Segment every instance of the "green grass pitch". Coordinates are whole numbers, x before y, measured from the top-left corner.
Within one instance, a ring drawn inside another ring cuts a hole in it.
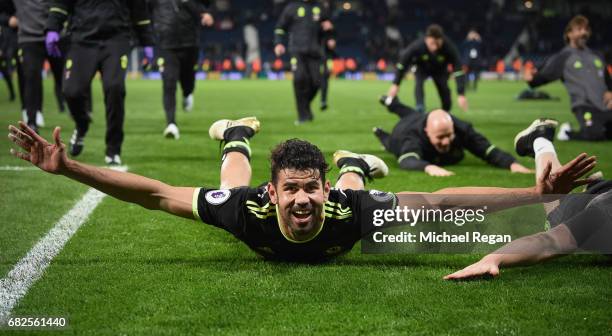
[[[97,335],[278,334],[290,335],[339,334],[590,335],[611,333],[612,271],[608,258],[594,255],[573,256],[530,268],[503,269],[500,279],[457,283],[441,281],[442,277],[477,260],[480,255],[362,255],[358,246],[348,255],[323,265],[300,265],[265,262],[229,234],[194,221],[183,220],[106,198],[77,232],[13,311],[14,316],[68,316],[70,327],[64,333]],[[400,171],[392,155],[383,152],[370,131],[374,125],[390,130],[398,119],[380,107],[376,98],[388,88],[388,83],[369,81],[331,81],[330,110],[320,113],[315,107],[315,123],[294,127],[295,112],[291,84],[287,81],[198,81],[195,110],[188,114],[178,111],[181,141],[165,140],[162,135],[165,124],[161,102],[161,81],[128,80],[123,160],[133,172],[181,186],[218,186],[219,145],[208,138],[207,129],[215,119],[256,115],[262,122],[262,132],[253,139],[253,186],[269,179],[268,152],[279,141],[296,136],[317,143],[329,159],[335,150],[344,149],[381,155],[391,167],[390,176],[368,186],[385,191],[432,191],[443,187],[477,185],[515,187],[533,185],[533,176],[516,175],[490,167],[469,154],[462,164],[451,168],[457,175],[449,178],[429,178],[423,173]],[[37,171],[0,171],[0,279],[82,196],[88,188],[65,178],[47,175]],[[513,97],[525,87],[523,83],[483,82],[478,92],[469,94],[470,112],[456,112],[503,149],[511,151],[514,134],[538,117],[545,116],[575,123],[565,91],[559,83],[545,89],[562,100],[549,102],[516,102]],[[101,89],[97,80],[94,86],[94,120],[81,161],[96,165],[103,165],[105,120]],[[599,157],[599,170],[612,177],[612,154],[609,143],[557,143],[559,156],[564,162],[584,151]],[[67,142],[74,127],[67,114],[57,113],[50,80],[45,82],[45,115],[47,126],[40,132],[48,138],[53,124],[63,126],[63,140]],[[2,95],[0,105],[0,122],[4,128],[20,118],[19,104],[8,104]],[[6,139],[0,143],[0,166],[26,165],[9,155],[10,142]],[[429,108],[440,105],[432,83],[426,87]],[[400,96],[407,103],[412,103],[412,81],[406,81]],[[520,159],[525,165],[533,167],[533,160]],[[329,176],[334,181],[337,175],[337,168]]]

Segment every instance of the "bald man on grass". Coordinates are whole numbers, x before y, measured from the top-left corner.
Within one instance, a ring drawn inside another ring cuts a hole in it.
[[[398,165],[403,169],[410,170],[423,171],[431,176],[442,177],[454,175],[454,173],[442,167],[459,163],[465,156],[464,151],[467,150],[493,166],[509,170],[514,173],[533,173],[533,171],[519,164],[513,156],[491,144],[487,138],[475,131],[471,124],[463,121],[443,110],[435,110],[425,114],[419,112],[401,103],[397,97],[382,96],[380,101],[390,112],[398,115],[401,119],[390,134],[377,127],[373,131],[386,150],[398,157]]]

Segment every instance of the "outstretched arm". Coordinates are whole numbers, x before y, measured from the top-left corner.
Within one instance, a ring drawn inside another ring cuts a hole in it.
[[[528,265],[542,262],[549,259],[573,252],[577,247],[577,243],[566,225],[562,224],[550,230],[525,237],[524,237],[509,243],[502,247],[498,250],[486,256],[479,261],[461,270],[444,277],[445,280],[457,280],[488,276],[498,276],[500,266]]]
[[[551,198],[559,197],[570,192],[577,187],[590,183],[590,179],[580,179],[596,166],[596,157],[589,157],[583,153],[556,171],[551,173],[552,163],[548,164],[534,187],[522,188],[471,187],[448,188],[439,190],[427,197],[430,206],[476,207],[487,206],[489,211],[497,211],[519,206],[533,204],[544,201],[549,202]],[[400,197],[399,206],[414,206],[413,201],[408,197]],[[403,196],[408,196],[413,193],[406,192],[397,194]]]
[[[53,133],[54,143],[49,143],[21,121],[18,128],[13,125],[9,126],[9,139],[20,147],[22,151],[11,149],[11,153],[15,156],[31,163],[42,170],[53,174],[62,175],[92,187],[120,200],[140,205],[151,210],[162,210],[171,214],[185,218],[194,219],[192,211],[192,199],[195,189],[170,186],[159,181],[136,175],[88,165],[69,159],[66,155],[65,146],[60,139],[60,127],[55,128]]]

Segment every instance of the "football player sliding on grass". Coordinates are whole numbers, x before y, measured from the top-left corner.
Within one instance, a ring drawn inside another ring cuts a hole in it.
[[[550,224],[552,228],[550,230],[521,238],[511,242],[464,269],[443,277],[447,280],[456,280],[486,277],[495,277],[499,275],[501,266],[527,265],[541,262],[578,251],[587,251],[605,254],[612,254],[612,181],[605,181],[601,175],[594,174],[590,184],[584,193],[568,195],[561,202],[557,201],[543,204]],[[532,130],[539,129],[543,136],[534,141],[534,152],[522,152],[523,155],[534,155],[536,160],[536,168],[552,162],[554,168],[560,166],[552,143],[554,132],[557,122],[552,120],[542,120],[534,122]],[[517,136],[517,144],[531,134],[528,130]]]
[[[50,173],[62,175],[90,186],[118,199],[137,204],[152,210],[161,210],[177,216],[199,220],[229,232],[265,258],[292,261],[321,261],[347,252],[365,235],[377,229],[367,217],[367,209],[391,209],[397,206],[461,206],[472,207],[485,205],[493,210],[540,202],[545,194],[564,194],[590,181],[579,179],[596,165],[595,158],[583,154],[562,167],[555,160],[543,161],[538,165],[539,175],[535,186],[530,188],[447,188],[432,194],[405,192],[397,194],[363,190],[367,179],[384,177],[389,170],[382,160],[374,156],[338,151],[334,154],[334,163],[341,170],[334,189],[325,177],[328,166],[322,153],[317,147],[305,141],[294,139],[283,142],[272,151],[270,181],[256,188],[251,188],[250,139],[259,131],[260,123],[255,117],[237,120],[221,120],[213,124],[208,132],[212,139],[224,141],[219,189],[174,187],[146,177],[83,164],[68,158],[57,127],[53,132],[53,143],[48,142],[24,124],[9,127],[9,138],[23,151],[11,150],[12,154]],[[532,142],[527,141],[523,146],[532,149]]]

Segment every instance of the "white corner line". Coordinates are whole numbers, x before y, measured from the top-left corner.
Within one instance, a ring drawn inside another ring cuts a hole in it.
[[[55,225],[13,268],[6,277],[0,280],[0,326],[5,325],[13,309],[26,294],[30,287],[40,278],[53,259],[63,248],[68,241],[87,220],[90,215],[100,203],[106,195],[98,190],[91,188],[85,194]],[[109,168],[114,170],[126,172],[128,169],[127,165]]]

